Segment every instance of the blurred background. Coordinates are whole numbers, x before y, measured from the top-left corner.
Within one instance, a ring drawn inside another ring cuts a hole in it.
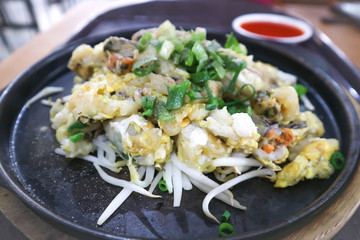
[[[92,1],[90,0],[0,0],[0,61],[4,59],[17,49],[27,42],[38,33],[46,30],[50,27],[58,22],[66,12],[77,4],[84,1]],[[336,3],[342,1],[328,0],[252,0],[263,4],[274,5],[278,5],[290,3],[322,5],[325,7],[333,8]],[[329,23],[334,23],[346,21],[346,19],[336,17],[333,19],[323,19]],[[351,8],[350,11],[353,11],[360,19],[360,9],[355,9]]]

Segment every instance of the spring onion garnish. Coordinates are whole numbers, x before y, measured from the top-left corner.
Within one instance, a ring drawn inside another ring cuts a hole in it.
[[[70,141],[74,143],[78,142],[80,140],[84,137],[85,134],[81,132],[77,133],[69,137]]]
[[[143,113],[144,116],[151,116],[153,112],[154,107],[157,97],[151,96],[144,96],[142,99],[142,107],[146,110]]]
[[[248,105],[247,112],[250,117],[252,116],[252,108],[249,106]]]
[[[194,55],[190,48],[185,48],[181,51],[180,58],[180,62],[184,62],[185,66],[190,67],[193,65],[194,59]]]
[[[307,87],[301,84],[296,84],[294,87],[299,97],[303,95],[307,95],[306,94],[308,90]]]
[[[202,69],[206,64],[208,60],[208,56],[204,48],[199,41],[196,41],[193,47],[192,46],[192,51],[194,54],[196,58],[199,62],[198,67],[197,65],[196,72],[198,72],[202,70]]]
[[[221,221],[224,222],[228,222],[229,220],[231,215],[229,211],[227,210],[225,210],[223,214],[221,216]]]
[[[256,91],[255,87],[253,85],[249,84],[244,84],[236,94],[236,98],[239,99],[240,94],[244,91],[245,87],[250,87],[252,91],[252,93],[244,99],[240,100],[243,102],[245,102],[250,99],[255,95]]]
[[[234,233],[234,228],[231,224],[224,222],[219,225],[219,235],[223,237],[233,235]]]
[[[141,77],[147,75],[157,68],[159,65],[158,59],[155,57],[149,57],[140,60],[134,63],[132,70],[132,72],[136,75]]]
[[[191,83],[190,81],[186,80],[182,83],[171,87],[168,87],[168,96],[166,104],[166,109],[171,110],[177,109],[181,107],[184,101],[187,89],[190,87]]]
[[[210,76],[207,70],[205,70],[203,71],[190,74],[190,77],[193,83],[200,84],[198,83],[203,83],[208,80],[210,80]]]
[[[175,47],[173,43],[167,40],[165,40],[164,43],[163,43],[161,48],[159,54],[163,59],[168,60],[170,56],[174,50]]]
[[[238,41],[233,34],[232,32],[231,34],[226,36],[227,38],[227,40],[224,46],[226,48],[227,48],[231,49],[237,53],[246,55],[247,54],[247,50],[245,46],[239,43]]]
[[[74,123],[70,125],[68,129],[68,133],[72,133],[71,132],[79,130],[83,128],[87,127],[87,124],[85,124],[80,121],[75,121]]]
[[[213,66],[219,78],[224,78],[225,74],[226,76],[226,72],[225,70],[221,64],[218,62],[216,61],[212,63]]]
[[[330,162],[333,167],[337,170],[341,170],[345,166],[346,160],[342,154],[342,153],[338,151],[334,153],[333,153],[331,157],[330,158]]]
[[[140,39],[138,43],[137,47],[140,53],[142,52],[146,49],[150,42],[152,38],[152,35],[149,33],[145,33]]]
[[[219,98],[217,98],[213,97],[212,93],[208,85],[208,81],[204,82],[204,85],[207,92],[209,101],[207,105],[205,107],[206,110],[213,110],[217,108],[218,107],[222,108],[224,106],[224,102],[223,99]]]
[[[192,40],[196,41],[199,40],[199,41],[206,40],[206,31],[198,32],[196,32],[193,30],[190,31],[192,35]]]
[[[206,47],[209,52],[213,52],[214,54],[220,47],[221,49],[221,45],[215,40],[212,40],[210,44]]]
[[[157,105],[155,105],[154,111],[155,117],[157,117],[160,121],[164,121],[166,122],[175,119],[175,116],[171,115],[169,111],[167,110],[166,105],[165,103],[160,101]]]
[[[247,67],[246,61],[245,63],[244,61],[239,63],[238,62],[237,70],[234,75],[230,83],[225,92],[225,94],[230,93],[232,93],[234,90],[235,85],[238,77],[241,71]]]
[[[167,185],[165,180],[160,180],[158,184],[159,188],[161,191],[166,192],[168,190]]]

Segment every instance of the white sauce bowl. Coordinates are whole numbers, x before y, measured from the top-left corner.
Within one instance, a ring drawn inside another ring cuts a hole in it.
[[[242,35],[248,37],[258,39],[262,39],[280,42],[285,43],[299,43],[308,40],[313,34],[313,28],[308,24],[301,20],[295,18],[282,15],[273,14],[265,13],[250,13],[252,14],[247,14],[239,16],[232,21],[232,26],[233,30]],[[255,33],[247,30],[242,27],[242,25],[250,22],[264,22],[285,25],[299,29],[302,31],[302,34],[298,36],[288,37],[283,37],[264,35]]]

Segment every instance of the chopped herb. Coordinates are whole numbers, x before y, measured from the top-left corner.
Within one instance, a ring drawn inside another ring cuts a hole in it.
[[[201,32],[196,32],[193,30],[191,30],[192,38],[192,40],[197,41],[207,40],[206,39],[206,33],[205,31]]]
[[[221,98],[217,98],[211,97],[208,104],[206,104],[205,109],[208,110],[213,110],[217,108],[217,107],[222,108],[224,106],[224,102]]]
[[[231,49],[237,53],[246,55],[247,54],[247,50],[245,46],[239,43],[238,41],[233,34],[232,32],[231,34],[226,36],[227,38],[227,40],[224,46],[226,48]]]
[[[179,63],[180,65],[180,56],[181,58],[180,54],[176,53],[174,55],[173,53],[173,58],[174,64],[178,65]]]
[[[208,52],[210,56],[213,60],[218,62],[221,66],[224,66],[225,64],[222,58],[217,53],[212,51],[208,51]]]
[[[84,128],[88,126],[88,125],[83,123],[80,121],[75,121],[74,123],[70,125],[67,131],[69,132],[67,133],[70,133],[76,131],[77,131]]]
[[[339,170],[343,169],[344,165],[345,167],[346,160],[342,154],[342,153],[338,151],[334,153],[333,153],[331,157],[330,156],[330,161],[331,165],[336,169],[334,170]]]
[[[164,43],[163,43],[161,48],[159,54],[163,59],[168,60],[173,51],[174,51],[175,47],[173,43],[171,41],[165,40]]]
[[[182,105],[183,104],[187,89],[190,87],[191,83],[190,81],[186,80],[184,82],[178,85],[172,86],[173,87],[168,87],[168,96],[167,100],[166,105],[167,110],[172,110],[180,108]]]
[[[164,41],[158,40],[154,40],[156,41],[151,41],[151,43],[150,44],[154,46],[157,52],[159,52],[162,46],[163,42]]]
[[[185,62],[185,65],[190,66],[192,66],[194,61],[194,56],[193,52],[189,51],[189,54]]]
[[[241,100],[244,102],[250,99],[255,95],[256,91],[255,87],[251,84],[244,84],[237,93],[236,96],[237,99],[239,99],[239,97],[242,92],[245,88],[246,87],[250,87],[252,90],[252,94],[251,94],[244,99]]]
[[[220,47],[221,49],[221,45],[215,40],[212,40],[210,44],[207,46],[207,50],[210,52],[214,52],[215,53]]]
[[[137,47],[140,53],[142,52],[146,49],[150,42],[152,38],[152,35],[149,33],[145,33],[140,39],[138,43]]]
[[[248,105],[247,112],[250,117],[252,116],[252,108],[249,106]]]
[[[229,211],[227,210],[225,210],[223,214],[221,216],[221,221],[224,222],[228,222],[229,220],[231,215]]]
[[[296,84],[294,87],[299,97],[303,95],[307,95],[306,94],[308,90],[307,87],[301,84]]]
[[[197,65],[196,72],[198,72],[202,70],[202,69],[206,64],[208,60],[208,56],[204,48],[199,41],[196,41],[193,47],[192,46],[192,51],[194,54],[196,58],[199,62],[198,67]]]
[[[74,143],[78,142],[80,140],[84,137],[85,134],[81,132],[77,133],[69,137],[70,141]]]
[[[200,86],[196,84],[192,84],[192,87],[195,92],[202,92],[203,91],[203,87]]]
[[[160,180],[158,184],[159,188],[161,191],[166,192],[168,190],[167,185],[165,180]]]
[[[205,81],[210,80],[210,76],[207,70],[205,70],[203,71],[190,74],[190,77],[193,83],[197,84],[207,82]]]
[[[219,62],[216,61],[212,63],[213,66],[219,78],[223,78],[226,74],[226,71],[225,70]]]
[[[132,71],[134,74],[141,77],[147,75],[157,68],[159,65],[158,59],[155,57],[149,57],[140,60],[134,63]]]
[[[219,235],[222,236],[229,236],[234,234],[234,228],[231,224],[227,223],[221,223],[219,227]]]
[[[155,105],[154,112],[155,116],[161,121],[165,121],[166,122],[175,119],[175,116],[171,115],[169,111],[167,110],[166,105],[165,103],[160,101],[159,103]]]
[[[144,96],[142,99],[142,107],[146,110],[143,113],[144,116],[151,116],[153,111],[153,110],[157,97],[151,96]]]
[[[238,64],[237,70],[234,75],[227,89],[226,89],[225,93],[232,93],[234,90],[235,85],[238,77],[240,73],[243,69],[247,67],[247,66],[246,62],[243,61]]]

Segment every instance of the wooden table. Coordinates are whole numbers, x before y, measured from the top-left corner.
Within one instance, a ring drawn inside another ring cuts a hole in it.
[[[50,53],[65,41],[91,19],[100,13],[114,7],[128,4],[128,1],[111,1],[107,2],[103,1],[96,1],[92,2],[83,2],[77,5],[65,14],[64,18],[57,24],[47,31],[39,34],[28,43],[16,51],[4,61],[0,63],[0,90],[9,84],[13,79],[27,68]],[[356,187],[360,185],[360,167],[355,171],[355,176],[349,186],[341,196],[333,205],[317,218],[306,226],[298,231],[285,238],[286,240],[303,239],[330,239],[342,228],[356,210],[360,202],[360,194]],[[300,16],[312,23],[314,27],[326,34],[350,59],[360,69],[360,44],[358,44],[360,37],[360,33],[359,29],[352,25],[346,24],[326,24],[320,21],[324,17],[331,17],[332,13],[327,7],[322,6],[287,4],[280,7],[295,15]],[[71,239],[72,238],[55,229],[37,217],[29,210],[10,192],[4,188],[0,188],[0,208],[3,214],[26,236],[30,239]],[[142,2],[137,0],[131,2]],[[35,223],[36,228],[32,227]]]

